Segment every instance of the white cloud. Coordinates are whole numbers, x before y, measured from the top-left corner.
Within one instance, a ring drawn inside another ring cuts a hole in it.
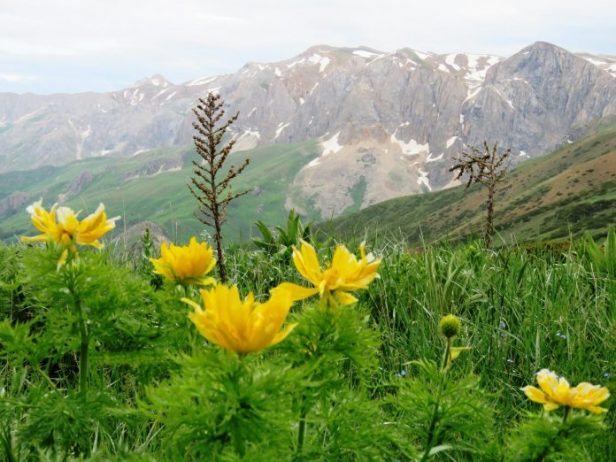
[[[315,44],[325,43],[337,46],[365,45],[386,51],[404,47],[440,52],[463,51],[507,55],[537,40],[550,41],[573,50],[616,54],[616,35],[612,32],[616,19],[616,2],[612,0],[518,0],[511,2],[488,0],[437,0],[417,2],[406,0],[300,0],[227,0],[223,1],[203,0],[22,0],[2,2],[0,9],[0,66],[13,68],[15,64],[47,67],[36,72],[25,68],[24,73],[64,72],[64,86],[70,85],[71,79],[92,82],[92,76],[83,72],[114,72],[114,84],[119,80],[129,83],[141,77],[137,72],[161,72],[172,80],[181,81],[205,75],[233,71],[248,61],[267,61],[287,58]]]
[[[0,80],[3,80],[9,82],[25,82],[34,80],[36,79],[32,76],[9,72],[0,72]]]

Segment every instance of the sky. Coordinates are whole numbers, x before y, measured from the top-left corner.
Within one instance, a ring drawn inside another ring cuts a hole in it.
[[[513,1],[485,0],[278,0],[164,0],[0,0],[0,92],[33,93],[45,94],[62,92],[109,91],[123,88],[146,76],[161,74],[176,84],[204,76],[234,72],[247,62],[271,62],[289,58],[318,43],[339,46],[366,46],[386,52],[406,47],[439,53],[458,52],[486,53],[507,56],[536,41],[548,41],[572,51],[616,55],[616,0],[517,0]]]

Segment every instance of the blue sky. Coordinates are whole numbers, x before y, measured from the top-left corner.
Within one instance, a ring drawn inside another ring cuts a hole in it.
[[[570,50],[616,55],[616,0],[518,0],[511,2],[492,0],[463,1],[459,0],[304,0],[254,1],[242,0],[0,0],[0,92],[37,93],[104,91],[120,89],[148,75],[160,74],[177,83],[204,76],[233,72],[249,61],[274,61],[291,57],[316,44],[328,44],[336,46],[367,46],[385,51],[408,47],[425,51],[490,53],[506,56],[535,41],[549,41]]]

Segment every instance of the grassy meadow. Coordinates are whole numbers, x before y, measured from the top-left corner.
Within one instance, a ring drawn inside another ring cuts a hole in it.
[[[597,415],[564,406],[549,412],[527,398],[521,388],[535,383],[535,373],[545,367],[567,378],[572,385],[585,381],[616,389],[616,235],[611,242],[595,244],[589,239],[574,240],[560,247],[512,246],[491,250],[474,243],[452,247],[444,245],[410,248],[401,241],[376,240],[368,250],[380,258],[379,276],[367,289],[354,291],[358,303],[325,309],[313,299],[295,302],[286,323],[298,323],[283,341],[260,352],[235,355],[205,340],[186,316],[192,309],[180,299],[201,300],[195,287],[177,286],[153,274],[148,256],[159,252],[145,244],[143,257],[131,258],[119,249],[83,250],[78,264],[56,269],[60,250],[52,246],[0,245],[0,459],[11,461],[133,460],[138,461],[197,460],[269,460],[602,461],[616,461],[616,417],[611,398],[602,404],[609,412]],[[305,284],[292,262],[291,249],[284,247],[262,250],[248,245],[227,248],[228,273],[242,295],[252,291],[260,302],[282,281]],[[451,312],[462,321],[454,337],[445,337],[438,320]],[[314,243],[322,264],[331,260],[334,241]],[[80,327],[88,331],[89,367],[83,379],[84,342]]]

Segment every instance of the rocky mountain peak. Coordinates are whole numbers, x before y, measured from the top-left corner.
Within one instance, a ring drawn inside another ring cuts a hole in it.
[[[493,55],[461,53],[440,54],[405,48],[390,53],[363,46],[340,48],[323,45],[314,46],[289,59],[271,63],[249,63],[233,74],[203,77],[176,86],[159,75],[150,76],[125,89],[116,92],[49,96],[0,94],[0,172],[103,156],[129,157],[154,148],[191,144],[193,107],[197,99],[212,91],[222,94],[230,113],[241,112],[233,127],[239,151],[262,145],[314,142],[317,155],[302,168],[290,188],[299,192],[289,204],[299,209],[313,203],[326,216],[343,212],[348,206],[361,207],[392,197],[441,189],[453,185],[449,161],[466,145],[488,141],[512,148],[515,161],[541,154],[570,138],[579,127],[616,112],[616,81],[609,72],[613,65],[616,74],[616,58],[573,54],[547,42],[538,42],[505,59]],[[348,192],[363,190],[361,198]]]
[[[163,76],[159,74],[154,74],[154,75],[141,79],[134,83],[131,87],[132,88],[136,87],[151,86],[163,88],[174,85]]]

